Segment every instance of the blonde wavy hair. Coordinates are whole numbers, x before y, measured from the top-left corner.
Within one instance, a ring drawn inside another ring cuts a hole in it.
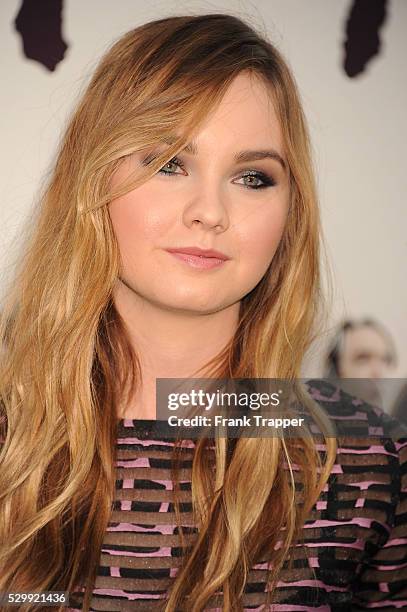
[[[244,70],[261,79],[268,87],[280,121],[290,180],[290,210],[283,236],[269,269],[257,286],[241,300],[239,325],[230,344],[203,369],[212,377],[297,379],[305,352],[315,335],[315,317],[322,300],[320,268],[320,222],[309,137],[298,91],[289,67],[277,49],[248,23],[227,13],[168,17],[150,22],[126,33],[111,46],[99,63],[68,124],[51,174],[40,194],[37,217],[29,232],[15,275],[6,292],[0,323],[1,360],[0,377],[3,443],[0,476],[0,591],[70,590],[85,585],[84,608],[88,612],[105,532],[113,504],[118,407],[123,404],[125,392],[133,393],[140,379],[140,365],[111,296],[120,271],[119,251],[108,212],[108,203],[147,180],[184,147],[221,98],[234,78]],[[192,472],[192,504],[199,530],[197,540],[184,559],[166,601],[165,612],[184,610],[200,612],[218,590],[223,589],[223,611],[234,612],[242,609],[241,598],[251,565],[260,557],[269,559],[269,597],[305,520],[329,476],[335,457],[335,438],[325,437],[326,453],[321,457],[311,436],[298,439],[267,438],[215,439],[215,471],[207,469],[205,450],[211,441],[204,437],[196,443]],[[140,169],[113,194],[110,187],[111,176],[126,156],[164,141],[173,143],[147,166]],[[295,385],[298,398],[318,415],[316,407],[301,385]],[[301,500],[295,490],[292,463],[300,465]],[[173,488],[177,522],[180,518],[177,487]],[[178,442],[175,446],[173,476],[177,479]]]

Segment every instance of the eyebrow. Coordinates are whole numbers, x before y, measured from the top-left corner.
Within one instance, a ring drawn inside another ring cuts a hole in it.
[[[287,169],[287,164],[280,154],[275,149],[271,148],[270,149],[260,150],[243,150],[235,154],[233,159],[235,163],[240,163],[265,159],[272,159],[278,162],[286,173]],[[193,155],[197,155],[198,149],[195,141],[192,141],[183,148],[183,152],[189,153]],[[175,142],[175,138],[167,136],[162,139],[165,143],[170,145]]]

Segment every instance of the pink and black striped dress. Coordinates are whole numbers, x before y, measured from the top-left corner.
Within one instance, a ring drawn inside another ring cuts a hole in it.
[[[271,609],[277,612],[344,612],[363,610],[407,610],[407,431],[388,415],[322,382],[313,381],[310,387],[311,394],[336,421],[346,420],[354,426],[355,436],[340,443],[334,468],[328,481],[304,527],[303,538],[292,551],[293,565],[283,570]],[[115,504],[101,552],[99,569],[90,609],[95,611],[152,612],[165,609],[165,598],[179,567],[182,553],[179,542],[171,497],[172,486],[170,463],[173,440],[154,434],[154,421],[129,420],[118,422]],[[181,510],[187,533],[187,545],[192,544],[197,533],[192,521],[191,504],[191,469],[194,445],[192,440],[184,446],[180,477],[182,492]],[[244,610],[261,611],[265,600],[266,559],[261,559],[251,569],[243,600]],[[81,610],[82,592],[71,593],[69,610]],[[222,611],[221,595],[213,597],[206,610]]]

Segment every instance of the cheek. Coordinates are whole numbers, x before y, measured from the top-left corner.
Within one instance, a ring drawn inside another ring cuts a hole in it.
[[[252,266],[256,266],[260,268],[267,268],[275,253],[282,237],[287,219],[287,207],[285,204],[276,206],[268,203],[256,209],[253,214],[246,218],[244,223],[239,224],[236,229],[240,228],[239,237],[241,256]]]
[[[133,253],[138,253],[155,244],[165,235],[171,223],[169,216],[169,207],[162,203],[160,199],[153,195],[147,186],[143,186],[111,202],[109,206],[109,211],[114,231],[117,238],[122,257],[128,257]]]

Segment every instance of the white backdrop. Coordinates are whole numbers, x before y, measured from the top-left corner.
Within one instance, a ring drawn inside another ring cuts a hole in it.
[[[340,316],[374,316],[386,325],[395,338],[400,360],[395,376],[407,377],[407,298],[405,264],[407,260],[407,223],[405,149],[407,140],[405,59],[407,55],[407,1],[389,0],[387,19],[381,31],[382,50],[358,77],[350,79],[343,71],[344,22],[351,3],[347,0],[328,2],[324,0],[260,0],[256,2],[145,1],[135,0],[65,0],[62,36],[69,46],[63,60],[52,73],[39,63],[23,56],[21,38],[12,25],[21,4],[16,0],[2,0],[0,8],[1,98],[0,254],[2,283],[17,253],[20,227],[33,205],[41,182],[52,167],[57,143],[80,89],[85,86],[100,56],[122,33],[144,22],[173,14],[221,12],[233,13],[266,31],[288,60],[299,85],[313,140],[324,229],[334,276],[335,298],[331,322],[333,326]],[[306,375],[319,375],[320,359],[326,340],[326,335],[313,350],[304,371]]]

